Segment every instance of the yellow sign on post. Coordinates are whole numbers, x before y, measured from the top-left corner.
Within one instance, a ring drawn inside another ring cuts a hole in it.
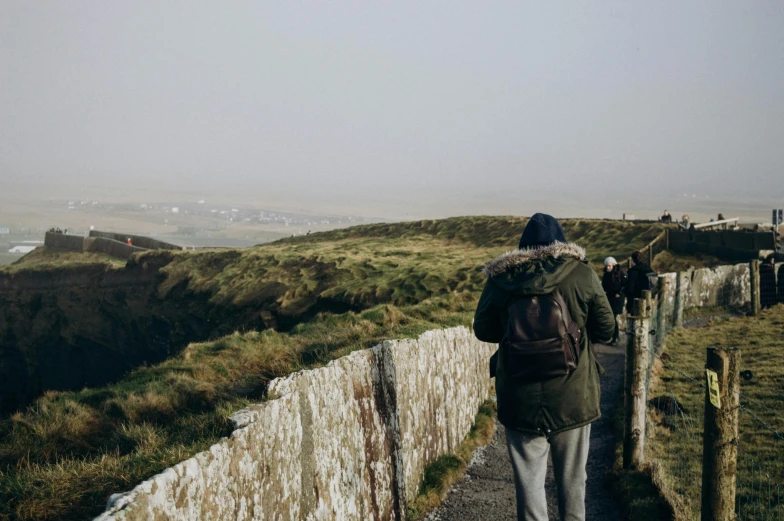
[[[709,394],[709,398],[712,405],[717,408],[721,408],[720,401],[720,391],[717,373],[709,369],[706,370],[707,376],[707,382]]]

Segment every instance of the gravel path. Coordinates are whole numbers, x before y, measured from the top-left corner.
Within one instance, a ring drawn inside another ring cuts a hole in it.
[[[476,451],[464,479],[453,487],[442,505],[427,517],[427,521],[461,521],[516,520],[515,495],[512,470],[507,453],[503,426],[497,423],[497,431],[490,444]],[[608,372],[601,380],[602,388],[601,404],[602,418],[593,424],[591,434],[591,448],[587,466],[586,519],[593,521],[618,521],[622,518],[611,492],[604,484],[606,471],[612,467],[615,442],[610,423],[613,408],[622,391],[624,366],[624,340],[617,347],[595,345],[594,350],[600,362]],[[546,486],[551,521],[559,520],[556,493],[550,467]]]

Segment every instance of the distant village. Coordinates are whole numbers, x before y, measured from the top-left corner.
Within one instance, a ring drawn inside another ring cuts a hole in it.
[[[193,202],[151,203],[146,202],[126,203],[109,203],[96,200],[70,200],[58,202],[52,214],[60,216],[51,222],[17,222],[13,224],[0,222],[0,264],[7,264],[43,245],[46,230],[55,227],[74,235],[87,235],[94,229],[140,233],[161,237],[188,247],[243,247],[289,236],[303,235],[312,231],[329,229],[379,221],[360,217],[331,215],[318,215],[253,208],[212,204],[203,199]],[[112,226],[106,224],[113,218],[122,218],[124,222],[139,222],[139,229],[111,230]],[[239,228],[256,231],[241,237],[230,231]],[[162,227],[166,232],[152,233],[144,228]],[[70,212],[80,214],[78,219],[68,219]],[[76,222],[92,224],[79,226]]]

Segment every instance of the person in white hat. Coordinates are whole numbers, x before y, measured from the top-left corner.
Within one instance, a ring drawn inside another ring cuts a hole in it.
[[[621,268],[613,257],[607,257],[604,261],[605,268],[602,279],[602,285],[611,307],[617,323],[616,331],[611,341],[612,345],[618,344],[622,322],[621,317],[624,307],[624,293],[626,282],[626,276]]]

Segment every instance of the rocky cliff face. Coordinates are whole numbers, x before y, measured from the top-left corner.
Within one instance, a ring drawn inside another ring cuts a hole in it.
[[[102,264],[76,264],[47,268],[37,266],[24,269],[0,272],[0,413],[7,414],[27,404],[48,390],[71,390],[89,386],[99,386],[118,379],[130,370],[143,364],[154,364],[176,354],[190,342],[201,341],[231,333],[238,329],[263,329],[277,326],[281,321],[276,311],[276,293],[248,304],[211,300],[212,292],[190,290],[187,278],[161,292],[161,285],[168,280],[162,269],[174,258],[165,252],[142,256],[138,262],[133,259],[123,268],[115,268]],[[231,259],[225,255],[216,255],[218,271]]]
[[[154,297],[158,267],[150,264],[130,266],[123,270],[114,270],[100,264],[87,264],[48,270],[39,269],[0,274],[0,411],[6,413],[26,404],[48,389],[74,389],[90,385],[100,385],[119,377],[129,369],[143,363],[152,363],[170,355],[183,338],[177,338],[173,317],[161,313],[161,307]]]

